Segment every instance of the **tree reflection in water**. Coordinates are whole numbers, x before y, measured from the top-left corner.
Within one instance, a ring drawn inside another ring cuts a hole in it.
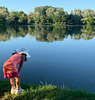
[[[10,40],[10,37],[16,38],[19,37],[25,37],[27,33],[28,35],[29,33],[30,38],[32,36],[33,38],[34,36],[37,41],[46,42],[61,41],[62,41],[69,36],[72,38],[70,39],[78,40],[82,39],[87,40],[92,39],[95,35],[95,26],[90,26],[90,25],[88,26],[0,26],[0,41],[5,41]]]

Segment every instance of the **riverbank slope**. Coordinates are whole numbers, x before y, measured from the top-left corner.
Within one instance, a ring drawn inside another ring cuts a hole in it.
[[[94,93],[90,93],[86,91],[82,90],[78,89],[80,90],[73,90],[64,88],[60,88],[52,85],[46,85],[40,86],[42,85],[36,86],[38,85],[25,84],[21,84],[21,86],[24,90],[25,88],[25,91],[23,93],[15,95],[11,95],[10,92],[11,88],[9,87],[11,87],[9,81],[0,81],[0,100],[95,100],[95,95]]]

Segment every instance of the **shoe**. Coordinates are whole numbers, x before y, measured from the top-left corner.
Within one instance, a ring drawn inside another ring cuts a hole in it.
[[[17,89],[16,87],[15,94],[17,94],[21,93],[25,90],[23,89],[21,87]]]
[[[12,88],[11,90],[11,94],[15,94],[15,92],[16,88]]]

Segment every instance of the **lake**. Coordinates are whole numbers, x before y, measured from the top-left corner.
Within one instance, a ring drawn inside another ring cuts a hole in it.
[[[95,26],[0,26],[0,79],[3,80],[7,80],[3,78],[3,73],[2,68],[3,64],[11,55],[14,51],[16,49],[23,47],[25,47],[29,49],[29,53],[31,56],[24,64],[20,74],[21,74],[21,82],[23,83],[42,84],[52,84],[60,87],[64,87],[74,89],[82,88],[88,91],[95,92]]]

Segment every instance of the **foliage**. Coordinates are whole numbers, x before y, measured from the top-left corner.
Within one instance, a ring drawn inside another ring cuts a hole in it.
[[[87,16],[87,25],[92,25],[93,23],[93,18],[89,16],[88,18]]]
[[[5,20],[6,16],[7,18],[8,13],[8,9],[3,6],[4,7],[0,7],[0,24],[5,24],[6,21]]]
[[[27,24],[27,16],[23,11],[19,11],[18,14],[18,21],[20,25],[22,25],[25,24],[23,25]]]
[[[18,24],[17,19],[18,21],[17,13],[19,12],[14,11],[10,11],[12,12],[9,12],[8,16],[6,18],[6,24],[12,25],[17,24]]]
[[[37,41],[46,42],[61,41],[68,37],[69,36],[72,38],[70,39],[78,40],[82,39],[87,40],[89,40],[95,37],[95,26],[88,25],[86,26],[71,26],[73,25],[69,26],[29,26],[31,25],[27,26],[6,26],[2,25],[1,27],[0,25],[0,41],[5,41],[10,40],[11,37],[15,38],[20,37],[24,37],[28,34],[31,39],[31,37],[35,37],[35,38]]]
[[[84,23],[82,24],[86,24],[90,25],[95,24],[95,12],[93,10],[89,9],[85,9],[82,14],[83,18],[80,20]]]
[[[33,25],[34,21],[34,15],[31,11],[27,16],[27,21],[28,25]]]
[[[0,7],[0,24],[16,25],[27,25],[25,24],[34,25],[87,25],[85,24],[91,25],[95,25],[95,14],[94,10],[89,9],[85,9],[83,12],[81,9],[77,9],[71,10],[71,13],[69,14],[65,11],[64,10],[64,9],[60,7],[44,6],[39,6],[41,7],[36,7],[34,8],[34,12],[30,12],[29,14],[26,14],[22,11],[13,11],[9,12],[7,8],[3,7]]]

